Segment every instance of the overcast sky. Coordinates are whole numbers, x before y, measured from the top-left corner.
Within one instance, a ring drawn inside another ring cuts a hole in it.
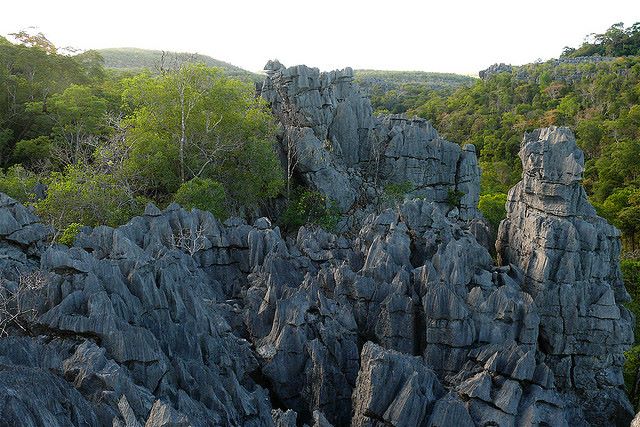
[[[559,56],[564,45],[578,46],[588,33],[605,31],[611,24],[623,21],[627,26],[640,21],[640,0],[440,0],[434,1],[384,0],[318,0],[220,1],[173,0],[169,1],[123,0],[96,1],[80,0],[5,0],[0,3],[0,34],[4,35],[34,25],[57,45],[81,48],[134,47],[195,52],[212,56],[253,71],[261,70],[268,59],[277,58],[286,65],[307,64],[325,70],[344,67],[401,70],[443,71],[472,74],[496,62],[520,64]]]

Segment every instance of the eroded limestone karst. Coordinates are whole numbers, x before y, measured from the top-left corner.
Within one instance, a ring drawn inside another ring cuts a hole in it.
[[[409,183],[412,188],[411,196],[425,198],[430,201],[446,204],[452,192],[460,192],[459,217],[466,220],[480,217],[477,210],[480,172],[474,148],[471,144],[463,148],[440,137],[428,121],[419,118],[409,119],[400,115],[374,117],[369,99],[362,94],[353,80],[353,71],[349,68],[325,73],[303,65],[286,68],[277,61],[270,61],[266,66],[267,77],[260,93],[269,103],[283,127],[282,148],[308,186],[318,190],[337,202],[343,212],[369,214],[368,210],[384,183]]]
[[[538,338],[539,355],[553,370],[558,389],[576,393],[588,402],[589,418],[601,419],[602,414],[609,414],[616,411],[626,412],[630,410],[624,397],[622,372],[623,352],[633,341],[631,313],[621,304],[630,300],[623,286],[619,264],[620,248],[620,232],[595,213],[580,182],[584,168],[584,157],[569,129],[552,127],[538,130],[526,135],[519,154],[523,164],[523,178],[509,193],[507,205],[507,218],[500,226],[497,248],[503,263],[513,263],[523,270],[522,288],[534,299],[540,318],[540,332]]]
[[[6,310],[0,316],[0,378],[0,419],[9,425],[208,426],[342,426],[628,425],[633,415],[621,381],[622,353],[632,340],[631,317],[621,304],[627,297],[619,277],[619,233],[593,212],[580,185],[583,159],[569,130],[562,128],[541,129],[525,136],[522,147],[523,179],[510,193],[507,218],[501,225],[497,247],[501,262],[498,266],[477,237],[478,170],[474,150],[442,140],[428,123],[399,117],[373,118],[369,102],[359,93],[348,70],[323,74],[304,66],[287,68],[273,62],[262,92],[282,122],[281,148],[308,153],[295,166],[307,185],[342,201],[343,213],[359,211],[351,216],[351,233],[340,235],[315,227],[301,227],[295,235],[285,235],[265,217],[252,222],[233,217],[222,223],[208,213],[172,205],[162,211],[152,205],[123,227],[84,228],[71,248],[50,242],[51,232],[31,211],[5,195],[0,195],[0,292]],[[370,206],[380,183],[412,181],[415,190],[404,201],[386,209]],[[464,193],[459,208],[446,202],[450,188]]]

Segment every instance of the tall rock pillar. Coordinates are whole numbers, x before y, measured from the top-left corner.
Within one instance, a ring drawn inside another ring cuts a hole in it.
[[[501,263],[518,265],[524,272],[524,289],[532,295],[540,313],[538,349],[546,364],[553,368],[557,389],[575,395],[575,403],[584,409],[586,417],[596,425],[629,424],[633,410],[624,392],[622,375],[623,353],[633,342],[632,317],[622,305],[629,297],[623,286],[619,264],[621,244],[619,231],[596,213],[581,184],[584,167],[584,156],[570,130],[561,126],[535,130],[525,135],[519,154],[523,167],[522,180],[510,190],[507,205],[507,217],[500,225],[496,246]]]

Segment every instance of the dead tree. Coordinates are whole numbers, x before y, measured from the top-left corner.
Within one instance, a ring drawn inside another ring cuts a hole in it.
[[[17,283],[5,281],[0,284],[0,338],[10,335],[9,332],[12,328],[16,328],[28,334],[37,317],[37,312],[34,308],[30,307],[26,300],[29,294],[37,291],[43,288],[48,283],[45,273],[39,270],[32,271],[32,272],[20,274]]]

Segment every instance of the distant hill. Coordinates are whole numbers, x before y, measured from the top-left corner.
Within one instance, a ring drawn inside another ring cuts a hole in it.
[[[163,52],[159,50],[155,50],[134,48],[108,48],[96,50],[101,54],[104,59],[106,68],[122,70],[138,70],[145,69],[156,70],[161,61]],[[251,72],[223,61],[218,60],[209,56],[182,52],[165,52],[170,56],[177,55],[179,59],[189,60],[195,62],[201,62],[209,66],[223,68],[228,75],[242,78],[253,81],[260,81],[264,78],[256,73]]]
[[[399,87],[405,84],[420,85],[424,85],[430,89],[437,90],[453,88],[472,84],[476,80],[472,77],[458,74],[450,73],[426,72],[422,71],[392,71],[370,70],[355,70],[355,79],[361,87],[368,88],[374,86],[378,86],[384,90],[391,90]]]
[[[437,92],[443,95],[448,94],[461,87],[471,86],[477,79],[472,77],[458,74],[417,71],[392,71],[370,70],[354,70],[355,80],[365,91],[370,97],[374,109],[379,113],[403,113],[412,110],[421,105],[430,97],[432,92]]]

